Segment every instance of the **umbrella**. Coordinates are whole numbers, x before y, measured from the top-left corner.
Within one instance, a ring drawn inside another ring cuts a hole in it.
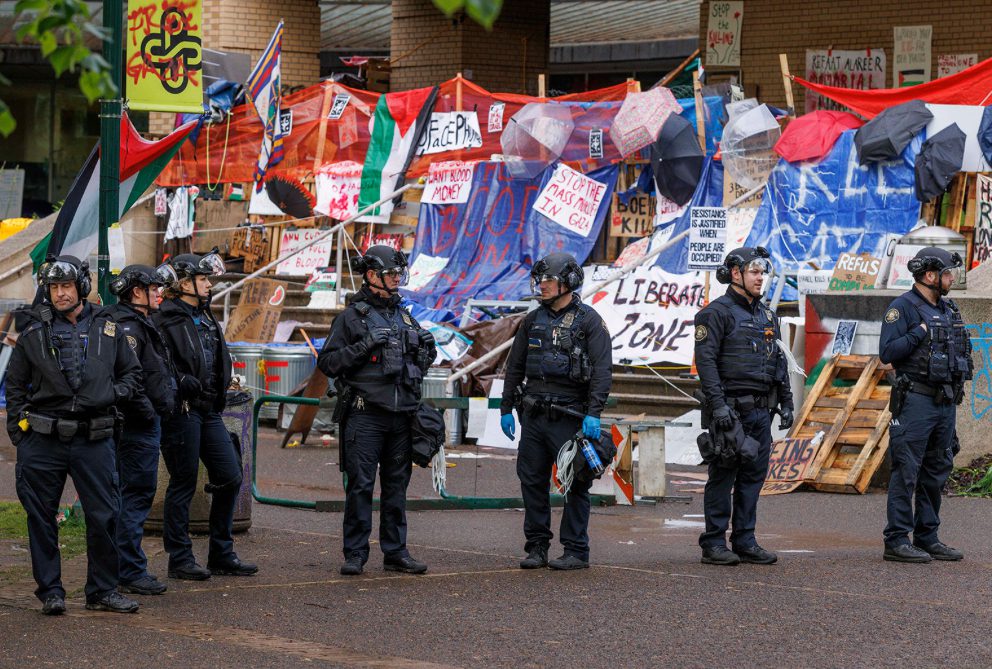
[[[978,132],[978,142],[983,155],[987,163],[992,164],[992,107],[985,107]]]
[[[651,164],[655,177],[657,189],[662,195],[681,206],[689,202],[698,184],[704,160],[704,154],[699,145],[695,127],[689,121],[678,115],[671,114],[662,126],[657,140],[651,147]]]
[[[295,218],[304,218],[312,216],[312,212],[316,202],[315,198],[303,185],[298,179],[279,175],[274,175],[266,178],[265,187],[268,198],[284,213]]]
[[[935,134],[924,142],[915,162],[915,187],[917,200],[926,202],[946,191],[947,187],[962,167],[966,137],[965,133],[954,123]]]
[[[934,117],[922,100],[912,100],[900,105],[886,109],[867,123],[856,132],[854,140],[860,164],[896,159],[913,138]]]
[[[636,93],[628,95],[623,102],[609,130],[610,136],[622,155],[626,157],[653,143],[666,119],[672,114],[681,114],[682,108],[668,88],[658,87],[643,93]]]
[[[817,161],[827,156],[839,137],[844,131],[861,127],[865,122],[848,112],[818,110],[796,118],[788,124],[774,148],[775,152],[789,162]]]
[[[501,136],[501,145],[508,169],[514,177],[533,178],[549,165],[559,159],[566,146],[574,127],[571,111],[566,105],[550,103],[529,103],[512,116]]]
[[[774,147],[781,136],[781,129],[777,121],[765,104],[761,104],[745,112],[732,116],[724,130],[720,148],[723,164],[733,180],[746,188],[756,188],[765,182],[779,160],[779,156],[774,152]]]

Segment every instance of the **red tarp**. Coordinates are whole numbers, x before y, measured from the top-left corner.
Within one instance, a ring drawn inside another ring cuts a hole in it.
[[[984,106],[992,104],[992,58],[960,72],[930,82],[903,88],[863,90],[826,86],[813,83],[798,77],[793,79],[808,89],[835,101],[870,119],[885,109],[916,99],[929,103]]]
[[[380,94],[350,88],[335,82],[322,82],[283,98],[283,109],[293,109],[292,132],[284,141],[285,159],[268,172],[304,178],[326,165],[347,161],[363,164],[370,139],[369,124]],[[204,126],[195,145],[185,143],[156,182],[158,186],[251,182],[262,135],[262,125],[251,106],[242,105],[232,109],[231,122]],[[608,137],[609,123],[628,91],[627,83],[597,90],[551,98],[555,101],[598,104],[576,104],[571,108],[577,127],[562,158],[584,172],[618,161],[621,156]],[[464,79],[461,83],[461,109],[476,111],[483,138],[483,147],[423,156],[413,161],[407,176],[425,175],[430,163],[440,160],[489,160],[491,155],[501,153],[500,132],[487,132],[490,106],[496,102],[504,103],[503,125],[525,104],[546,99],[516,94],[492,93]],[[459,82],[453,79],[441,84],[435,112],[456,111]],[[593,126],[603,129],[603,159],[588,160],[588,133]],[[326,119],[337,94],[348,94],[352,98],[339,120]]]
[[[789,122],[773,150],[789,162],[810,161],[819,160],[828,154],[841,134],[846,130],[860,128],[865,122],[852,114],[846,112],[818,110],[799,117]]]

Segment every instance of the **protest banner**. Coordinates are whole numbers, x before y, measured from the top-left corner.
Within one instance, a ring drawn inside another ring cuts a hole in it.
[[[487,129],[489,133],[501,133],[504,126],[503,119],[505,111],[505,103],[501,102],[493,102],[490,106],[487,121]]]
[[[607,190],[607,185],[590,178],[559,162],[549,181],[539,195],[533,209],[570,231],[586,236],[591,230],[600,205]]]
[[[951,54],[949,55],[937,55],[937,78],[941,78],[953,74],[960,72],[973,66],[978,63],[978,54]]]
[[[886,71],[886,57],[883,49],[852,50],[824,50],[806,49],[806,80],[825,85],[856,89],[880,89],[885,87]],[[844,110],[842,105],[810,91],[806,91],[806,114],[819,109],[836,110]]]
[[[474,164],[460,161],[433,162],[429,169],[423,193],[420,202],[428,204],[440,204],[463,203],[467,202],[471,189]]]
[[[611,218],[610,236],[618,238],[641,237],[651,234],[655,219],[657,203],[655,197],[647,194],[637,194],[630,198],[626,204],[621,200],[617,200],[613,217]]]
[[[893,87],[906,87],[930,81],[931,77],[931,40],[933,30],[932,26],[898,26],[893,28],[894,34],[893,67]]]
[[[276,270],[276,274],[291,275],[311,275],[314,269],[328,266],[333,244],[332,236],[307,248],[301,252],[279,263]],[[300,248],[324,234],[325,230],[313,228],[287,229],[282,232],[279,249],[280,256]]]
[[[688,261],[688,270],[714,270],[722,264],[727,252],[727,209],[722,207],[692,207],[690,214],[690,227]]]
[[[204,92],[202,74],[202,0],[129,0],[127,7],[126,62],[125,69],[126,93],[129,108],[133,110],[203,113]]]
[[[972,268],[987,261],[992,253],[992,177],[982,174],[977,174],[976,195],[975,225],[973,243]]]
[[[426,155],[451,151],[482,147],[483,141],[477,113],[475,111],[467,112],[453,111],[455,112],[433,112],[420,138],[415,151],[415,155]]]
[[[761,495],[781,494],[791,492],[800,486],[804,480],[809,466],[818,451],[813,438],[785,438],[780,440],[773,442],[769,462],[768,472],[761,490]]]
[[[866,252],[855,254],[848,252],[844,252],[837,261],[828,286],[828,291],[860,291],[874,288],[880,272],[882,261]]]
[[[335,163],[323,169],[315,174],[316,204],[313,211],[337,220],[345,220],[356,215],[358,211],[358,200],[361,187],[361,179],[362,165],[352,160],[340,163]]]
[[[244,284],[238,304],[226,324],[225,337],[229,342],[243,342],[266,343],[273,341],[280,318],[286,294],[287,286],[286,282],[270,279],[257,278],[248,281]]]
[[[898,244],[893,253],[886,286],[889,290],[901,289],[905,290],[911,288],[914,284],[914,279],[907,267],[909,261],[915,256],[917,252],[926,247],[924,245],[906,244]]]
[[[744,3],[739,1],[710,1],[707,26],[705,63],[707,67],[740,67],[740,41]]]
[[[589,304],[601,315],[610,330],[614,364],[651,364],[664,362],[687,366],[691,364],[694,348],[694,317],[704,304],[704,282],[702,273],[671,274],[656,266],[640,266],[626,276],[606,286],[589,298]],[[592,282],[604,280],[617,269],[607,267],[595,267]]]

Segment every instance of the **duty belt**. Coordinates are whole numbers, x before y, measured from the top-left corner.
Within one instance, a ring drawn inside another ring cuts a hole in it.
[[[82,420],[58,418],[32,412],[26,416],[28,423],[32,430],[39,434],[56,436],[62,441],[67,442],[76,437],[85,438],[89,440],[97,440],[112,437],[114,433],[115,421],[114,416],[103,416]]]
[[[769,399],[768,395],[744,394],[746,395],[730,396],[727,398],[733,403],[743,405],[753,402],[754,408],[769,408]]]
[[[931,397],[936,397],[940,392],[939,388],[920,383],[912,380],[907,387],[907,391]]]

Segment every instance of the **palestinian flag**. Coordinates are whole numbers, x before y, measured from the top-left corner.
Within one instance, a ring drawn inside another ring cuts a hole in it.
[[[52,232],[40,241],[30,253],[36,271],[47,255],[71,255],[84,260],[97,249],[99,222],[100,165],[98,147],[94,147],[72,185],[59,212]],[[158,141],[147,141],[136,131],[125,112],[121,119],[120,142],[119,220],[151,185],[196,125],[196,120],[175,129],[172,133]]]
[[[380,97],[376,107],[372,132],[362,172],[358,209],[362,210],[394,192],[401,183],[409,166],[420,137],[433,109],[438,90],[436,86],[403,92],[385,94]],[[362,221],[376,223],[387,223],[393,207],[393,202],[386,202],[362,217]]]

